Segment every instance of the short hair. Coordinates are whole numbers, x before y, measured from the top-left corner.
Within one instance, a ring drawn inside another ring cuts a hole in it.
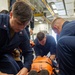
[[[59,17],[55,18],[52,22],[51,25],[52,29],[57,20],[61,19],[64,20],[63,18]]]
[[[7,14],[10,12],[7,10],[2,10],[0,13]]]
[[[37,35],[37,39],[40,41],[42,41],[45,36],[46,35],[42,32],[38,32]]]
[[[19,1],[15,2],[12,6],[12,12],[14,17],[19,19],[20,22],[25,23],[26,21],[30,21],[32,17],[32,11],[30,6],[23,1]]]

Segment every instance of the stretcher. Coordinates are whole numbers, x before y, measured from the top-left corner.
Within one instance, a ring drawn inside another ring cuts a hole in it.
[[[31,66],[31,69],[28,75],[57,75],[53,67],[52,61],[50,60],[51,59],[46,56],[40,57],[42,56],[38,56],[37,58],[33,60],[33,62]]]

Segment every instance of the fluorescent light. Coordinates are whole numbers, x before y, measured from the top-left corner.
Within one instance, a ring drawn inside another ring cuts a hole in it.
[[[56,8],[55,4],[52,4],[52,8],[55,9],[56,9]]]
[[[42,23],[42,21],[39,21],[39,23]]]
[[[53,13],[58,13],[58,11],[56,10],[52,10],[55,12]]]
[[[35,19],[35,21],[38,21],[38,19]]]
[[[74,15],[75,17],[75,12]]]

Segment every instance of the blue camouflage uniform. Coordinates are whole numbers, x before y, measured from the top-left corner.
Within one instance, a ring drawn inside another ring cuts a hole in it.
[[[75,21],[71,21],[71,22],[66,21],[63,25],[62,30],[59,36],[57,47],[58,63],[59,63],[60,75],[75,75]]]
[[[35,42],[35,47],[34,48],[36,56],[42,56],[47,55],[50,51],[51,56],[52,54],[56,54],[56,43],[53,37],[49,35],[46,35],[46,42],[44,46],[43,46],[40,44],[39,43],[37,37],[34,42]]]
[[[24,28],[24,30],[14,34],[14,35],[11,39],[10,36],[10,29],[9,31],[10,27],[9,20],[9,16],[5,14],[0,14],[0,71],[5,72],[3,73],[16,74],[20,69],[18,65],[15,61],[12,56],[12,52],[14,49],[19,47],[22,51],[22,55],[24,56],[24,67],[28,68],[29,71],[30,67],[30,66],[32,62],[33,57],[32,53],[33,54],[32,48],[31,48],[27,34],[25,30]]]

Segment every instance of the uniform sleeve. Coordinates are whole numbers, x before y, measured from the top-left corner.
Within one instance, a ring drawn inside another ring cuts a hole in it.
[[[41,54],[41,52],[39,51],[41,51],[39,47],[38,48],[38,43],[36,38],[34,42],[35,44],[34,48],[35,54],[36,56],[40,56]]]
[[[25,29],[28,35],[28,36],[30,40],[30,34],[29,27],[28,25]]]
[[[1,26],[2,17],[1,12],[0,15],[0,24]]]
[[[34,28],[34,16],[30,22],[30,27],[33,31]]]
[[[21,41],[20,47],[22,50],[22,51],[24,58],[24,65],[29,71],[32,63],[33,57],[33,51],[30,45],[30,43],[29,39],[27,35],[27,34],[26,32],[23,38],[22,39],[22,43]]]
[[[60,34],[59,38],[63,36],[71,36],[75,35],[75,21],[74,21],[72,22],[71,22],[67,24],[65,24],[65,27],[64,25]]]
[[[51,35],[50,46],[50,51],[51,55],[54,54],[56,54],[56,44],[55,40]]]
[[[5,51],[1,49],[4,45],[7,39],[6,36],[7,38],[7,33],[5,29],[2,28],[4,28],[3,25],[5,22],[3,16],[3,14],[0,14],[0,55]],[[4,17],[5,17],[5,16],[4,15]]]

